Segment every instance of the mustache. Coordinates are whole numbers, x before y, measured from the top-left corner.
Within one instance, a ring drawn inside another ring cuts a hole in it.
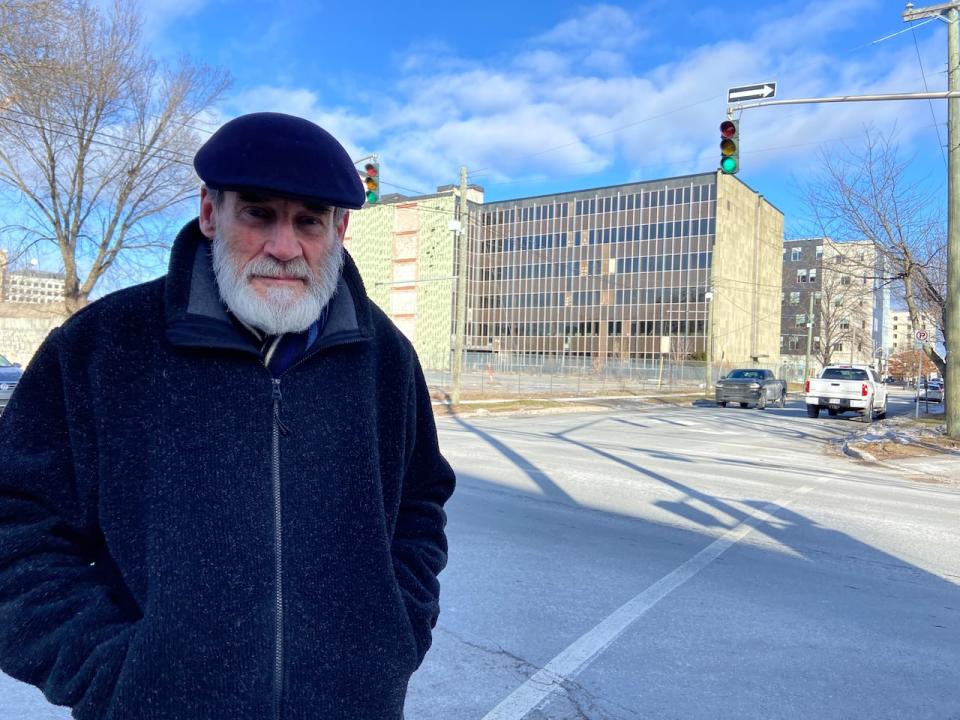
[[[245,280],[257,275],[264,276],[296,278],[307,281],[316,280],[316,274],[303,257],[283,262],[267,257],[261,257],[250,261],[243,269],[243,276]]]

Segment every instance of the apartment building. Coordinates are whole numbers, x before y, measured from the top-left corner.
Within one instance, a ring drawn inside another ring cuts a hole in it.
[[[37,304],[62,303],[64,299],[65,275],[60,273],[33,270],[7,271],[3,287],[3,299],[7,302]]]
[[[844,362],[866,364],[875,362],[886,343],[890,300],[888,283],[884,274],[882,257],[869,242],[837,242],[828,238],[818,237],[785,241],[783,248],[783,283],[781,337],[781,353],[791,366],[803,366],[807,354],[809,329],[810,350],[812,371],[826,363]]]

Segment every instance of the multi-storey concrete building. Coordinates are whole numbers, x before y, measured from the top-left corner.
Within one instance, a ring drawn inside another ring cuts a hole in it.
[[[885,322],[888,354],[891,356],[899,353],[916,350],[916,330],[925,330],[932,341],[936,343],[941,341],[937,323],[931,318],[925,315],[921,315],[920,322],[921,327],[915,327],[906,309],[895,310],[889,309]]]
[[[16,303],[44,304],[51,303],[62,303],[64,299],[64,274],[60,273],[32,270],[8,271],[4,285],[4,298],[7,302]]]
[[[703,174],[486,203],[479,188],[471,188],[468,234],[466,350],[511,358],[529,364],[588,358],[594,365],[615,361],[655,361],[663,356],[703,358],[711,335],[713,359],[719,366],[749,363],[778,364],[783,214],[734,176]],[[429,196],[385,198],[386,203],[354,213],[347,242],[373,298],[413,341],[427,367],[447,367],[451,345],[456,234],[449,227],[458,200],[456,187]]]
[[[706,355],[709,315],[708,294],[712,291],[713,353],[716,363],[778,362],[779,274],[768,269],[779,265],[783,214],[734,177],[710,173],[485,204],[480,241],[472,254],[470,296],[474,310],[467,327],[469,349],[551,357],[567,356],[627,360],[651,360],[667,354],[701,358]]]
[[[802,367],[807,353],[808,324],[812,321],[811,344],[811,370],[816,370],[825,362],[871,364],[879,358],[879,350],[886,347],[886,318],[889,308],[889,291],[883,268],[882,257],[869,242],[838,242],[821,237],[785,241],[783,248],[783,284],[781,334],[781,353],[791,366]]]

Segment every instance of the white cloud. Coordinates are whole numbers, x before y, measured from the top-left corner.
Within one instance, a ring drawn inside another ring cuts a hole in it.
[[[377,97],[376,115],[353,108],[332,107],[316,91],[303,88],[258,87],[234,97],[230,108],[238,111],[277,110],[312,118],[342,140],[354,157],[379,151],[386,190],[390,183],[429,192],[439,184],[455,182],[458,165],[483,170],[483,184],[530,178],[583,176],[613,167],[633,179],[706,171],[716,167],[719,122],[724,118],[726,88],[743,83],[777,80],[780,98],[921,89],[914,44],[885,44],[857,54],[836,51],[831,33],[866,6],[867,0],[839,0],[828,7],[814,4],[791,16],[761,21],[751,38],[690,48],[658,66],[631,70],[621,50],[643,37],[636,20],[625,9],[601,4],[539,36],[513,57],[498,58],[496,64],[460,57],[441,44],[422,46],[397,63],[404,75],[389,97]],[[882,128],[898,123],[904,140],[929,131],[930,111],[926,104],[916,102],[802,106],[748,110],[741,119],[743,166],[752,170],[782,167],[806,160],[824,140],[859,136],[868,121]],[[927,34],[921,46],[926,68],[943,65],[943,34],[941,29]],[[942,88],[944,78],[928,71],[930,84]]]
[[[601,48],[605,50],[621,50],[639,41],[646,33],[640,30],[632,16],[624,9],[615,5],[601,4],[587,10],[582,16],[562,22],[533,41],[545,45],[556,45],[570,47]]]
[[[157,40],[169,26],[179,19],[192,16],[200,12],[207,3],[207,0],[152,0],[141,3],[144,33],[147,40],[152,41]]]

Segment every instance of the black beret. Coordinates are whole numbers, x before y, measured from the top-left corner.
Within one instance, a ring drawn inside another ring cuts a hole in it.
[[[208,187],[221,190],[252,191],[344,208],[357,209],[364,205],[365,192],[357,170],[345,149],[332,135],[317,125],[305,119],[280,113],[263,112],[244,115],[231,120],[218,129],[200,148],[194,158],[194,167],[199,177]]]

